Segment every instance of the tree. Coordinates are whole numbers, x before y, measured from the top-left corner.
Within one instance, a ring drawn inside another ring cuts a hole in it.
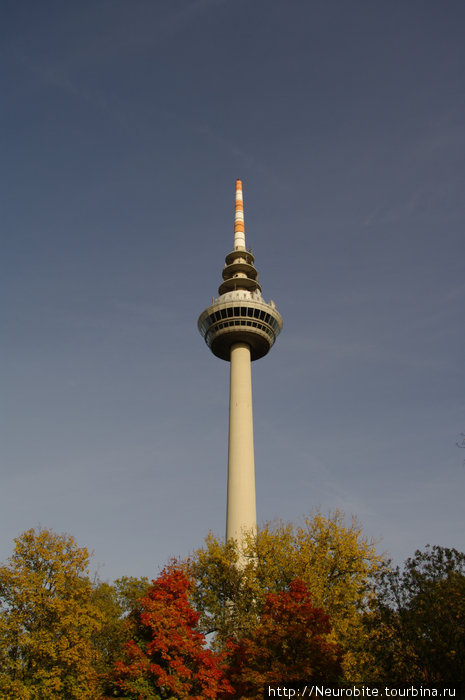
[[[220,657],[205,647],[205,637],[196,629],[199,616],[190,605],[187,599],[193,585],[184,572],[172,565],[164,570],[140,600],[137,607],[130,616],[129,621],[132,639],[124,646],[124,659],[115,663],[113,696],[142,699],[187,698],[216,698],[219,692],[229,690],[229,685],[225,679]]]
[[[3,698],[19,699],[40,698],[96,698],[97,677],[94,669],[95,653],[92,647],[92,637],[102,626],[102,617],[91,599],[92,589],[88,574],[88,551],[84,548],[78,548],[74,539],[67,535],[59,535],[45,529],[30,529],[15,540],[15,550],[7,565],[0,565],[0,691]]]
[[[123,646],[129,639],[130,630],[126,622],[128,614],[137,608],[139,598],[145,594],[149,586],[149,580],[145,577],[122,577],[111,584],[97,580],[93,583],[92,601],[99,610],[103,619],[102,627],[94,633],[92,640],[93,646],[97,653],[97,661],[96,668],[103,691],[107,690],[107,685],[112,674],[116,660],[121,657]]]
[[[145,596],[150,585],[150,580],[146,577],[142,577],[124,576],[114,581],[113,587],[117,601],[124,617],[133,611],[138,607],[140,599]]]
[[[372,602],[370,611],[365,618],[365,661],[363,670],[365,680],[416,683],[465,683],[465,554],[452,549],[429,545],[424,552],[416,550],[414,557],[407,559],[403,570],[387,567],[378,574],[375,586],[376,596]]]
[[[223,542],[210,535],[206,541],[206,546],[195,553],[187,564],[196,583],[191,596],[195,607],[201,614],[200,623],[203,634],[214,633],[214,648],[224,649],[228,638],[240,639],[251,634],[258,624],[265,605],[266,594],[289,590],[290,583],[296,578],[302,580],[311,592],[314,604],[324,609],[330,617],[333,628],[333,638],[344,648],[346,676],[350,678],[351,668],[355,662],[352,656],[353,639],[361,632],[361,618],[370,576],[380,566],[380,559],[376,554],[374,544],[363,537],[359,526],[354,519],[346,526],[343,514],[338,511],[326,517],[318,512],[312,517],[307,517],[301,527],[279,522],[275,525],[265,524],[256,535],[250,534],[247,542],[245,566],[238,567],[238,553],[234,541]]]
[[[236,641],[230,641],[228,645],[229,666],[228,677],[235,690],[234,698],[262,698],[265,686],[269,684],[288,685],[302,680],[316,682],[336,682],[341,676],[341,651],[337,644],[327,638],[331,630],[329,618],[322,610],[313,605],[309,591],[303,581],[296,579],[290,582],[288,591],[267,594],[262,614],[258,625],[249,636]]]

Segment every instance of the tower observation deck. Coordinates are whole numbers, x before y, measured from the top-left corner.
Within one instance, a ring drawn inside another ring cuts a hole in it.
[[[226,255],[222,276],[223,280],[218,289],[219,296],[201,314],[198,321],[199,330],[213,354],[222,359],[230,362],[230,394],[227,513],[226,539],[235,538],[241,546],[244,532],[256,528],[256,516],[251,375],[251,361],[259,359],[268,353],[282,328],[282,319],[273,301],[267,302],[263,299],[252,252],[246,249],[245,238],[242,181],[236,180],[236,191],[234,227],[234,250]]]

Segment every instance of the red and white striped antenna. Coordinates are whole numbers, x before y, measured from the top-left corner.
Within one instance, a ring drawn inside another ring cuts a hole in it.
[[[246,250],[245,243],[244,213],[243,199],[242,184],[241,180],[237,179],[236,182],[235,207],[234,230],[234,250]]]

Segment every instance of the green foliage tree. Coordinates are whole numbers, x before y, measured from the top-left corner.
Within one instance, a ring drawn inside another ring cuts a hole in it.
[[[0,694],[2,698],[18,700],[65,698],[97,698],[97,675],[95,671],[96,654],[91,640],[102,626],[102,615],[92,601],[92,588],[88,575],[88,553],[86,549],[77,547],[75,540],[67,535],[59,535],[45,529],[30,529],[15,540],[15,550],[7,565],[0,566]]]
[[[114,581],[113,586],[118,604],[124,617],[136,609],[139,605],[140,600],[147,592],[151,584],[147,577],[142,577],[124,576]]]
[[[228,677],[235,690],[233,698],[262,698],[265,686],[269,684],[286,685],[303,681],[324,682],[337,682],[341,675],[341,651],[337,644],[328,638],[331,628],[329,618],[321,609],[314,606],[309,592],[304,582],[297,579],[290,582],[288,591],[267,594],[258,625],[248,636],[228,643]]]
[[[371,609],[364,619],[365,633],[363,661],[361,670],[364,680],[396,683],[465,683],[465,554],[452,549],[429,545],[425,551],[416,551],[414,557],[407,559],[403,571],[386,566],[376,577],[375,586],[376,597],[372,600]]]
[[[96,667],[103,690],[105,689],[114,667],[115,662],[121,655],[123,646],[129,639],[129,626],[125,624],[128,614],[137,608],[139,598],[145,594],[149,586],[149,580],[145,577],[122,577],[111,584],[97,580],[93,583],[92,600],[101,613],[103,622],[101,628],[94,632],[92,642],[96,653]]]
[[[187,599],[193,585],[184,572],[172,565],[164,570],[138,602],[128,621],[131,637],[124,647],[122,660],[116,662],[114,671],[112,696],[142,700],[183,699],[199,700],[217,697],[218,693],[229,690],[229,685],[224,677],[220,657],[205,647],[205,637],[196,629],[199,616],[190,605]]]
[[[259,622],[265,604],[266,594],[288,590],[292,580],[300,579],[307,585],[315,605],[324,609],[330,617],[333,627],[333,638],[344,648],[346,676],[351,678],[351,669],[355,664],[351,649],[358,646],[353,640],[361,633],[361,617],[370,577],[380,565],[380,558],[376,554],[374,544],[363,537],[359,526],[355,520],[346,526],[344,516],[338,511],[326,517],[319,512],[312,517],[307,517],[301,527],[279,522],[274,525],[266,524],[256,535],[250,534],[247,545],[245,565],[238,566],[238,554],[234,541],[222,542],[210,535],[206,541],[206,546],[195,553],[187,564],[196,583],[192,593],[193,604],[201,614],[200,624],[204,634],[215,633],[214,648],[224,649],[228,638],[238,639],[250,635]]]

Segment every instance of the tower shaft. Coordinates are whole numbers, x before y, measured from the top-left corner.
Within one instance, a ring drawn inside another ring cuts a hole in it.
[[[253,428],[251,364],[250,345],[239,342],[231,346],[230,353],[230,383],[228,469],[227,508],[226,539],[233,538],[240,542],[245,532],[256,530],[256,508],[255,485]]]

